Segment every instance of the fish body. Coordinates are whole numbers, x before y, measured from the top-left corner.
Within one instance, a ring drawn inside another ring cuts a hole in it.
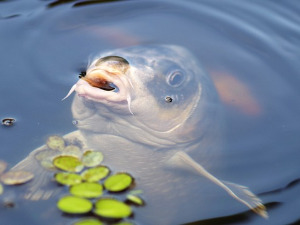
[[[174,221],[178,212],[182,212],[182,218],[196,219],[199,214],[196,209],[191,211],[189,205],[201,206],[205,204],[201,200],[201,183],[208,181],[204,177],[221,187],[230,195],[262,216],[267,217],[266,211],[259,198],[249,191],[246,187],[220,180],[207,171],[208,165],[213,165],[217,161],[209,161],[220,147],[222,119],[218,95],[212,82],[199,63],[191,53],[183,47],[170,45],[152,45],[148,46],[137,46],[104,52],[95,58],[88,67],[86,73],[72,88],[67,97],[74,91],[76,92],[72,105],[72,112],[78,130],[65,136],[66,138],[80,139],[85,147],[101,151],[105,159],[104,163],[116,171],[127,171],[137,180],[138,188],[143,190],[147,204],[145,211],[146,224],[171,224],[189,222],[184,219]],[[38,163],[34,157],[36,150],[13,169],[28,169],[38,173],[36,169]],[[37,178],[31,192],[39,190],[43,183]],[[51,197],[51,191],[46,195]]]

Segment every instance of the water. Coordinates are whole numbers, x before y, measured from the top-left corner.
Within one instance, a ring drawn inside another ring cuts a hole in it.
[[[300,205],[299,190],[299,146],[300,116],[299,89],[300,79],[298,75],[300,54],[300,21],[299,17],[300,7],[297,1],[164,1],[120,1],[83,5],[76,1],[60,4],[49,1],[13,1],[0,1],[0,64],[2,79],[0,91],[1,118],[12,117],[17,120],[12,127],[1,126],[0,133],[1,147],[0,158],[14,165],[39,145],[43,144],[49,134],[64,134],[74,130],[70,108],[71,100],[61,101],[71,86],[77,81],[79,72],[84,71],[90,58],[103,50],[125,46],[154,43],[170,43],[184,46],[191,50],[199,59],[204,67],[217,82],[220,74],[236,81],[248,91],[246,99],[236,94],[234,101],[226,101],[224,90],[220,94],[224,100],[226,128],[222,164],[215,165],[211,161],[214,174],[223,179],[245,185],[260,196],[269,208],[269,220],[264,220],[251,213],[237,214],[247,210],[243,206],[225,197],[214,203],[210,203],[211,213],[206,215],[199,213],[198,224],[291,224],[300,220],[298,209]],[[47,202],[26,203],[21,202],[13,209],[0,208],[1,224],[20,224],[20,221],[32,224],[39,224],[52,221],[43,219],[47,213],[60,216],[58,210],[48,208],[56,204],[54,199]],[[49,207],[38,216],[32,215],[32,211]],[[72,224],[72,218],[62,217],[62,224]],[[240,100],[249,104],[234,104]],[[225,80],[219,84],[226,89]],[[137,212],[136,219],[142,221]]]

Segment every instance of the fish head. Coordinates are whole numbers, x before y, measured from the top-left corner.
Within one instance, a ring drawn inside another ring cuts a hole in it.
[[[195,57],[183,47],[171,45],[152,45],[148,46],[137,46],[104,52],[94,59],[87,69],[85,76],[80,79],[74,87],[77,94],[74,100],[72,108],[74,118],[77,122],[78,129],[87,130],[96,133],[107,133],[120,136],[136,142],[153,146],[170,148],[182,144],[188,144],[196,140],[205,133],[206,128],[209,124],[209,117],[213,117],[213,106],[216,102],[216,93],[210,80]]]

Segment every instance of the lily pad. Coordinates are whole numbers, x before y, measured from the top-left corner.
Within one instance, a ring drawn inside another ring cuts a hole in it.
[[[62,155],[64,156],[58,156],[53,159],[53,164],[59,169],[70,172],[80,172],[84,167],[84,166],[78,158],[73,156],[66,156]]]
[[[65,147],[63,151],[64,156],[65,155],[69,155],[77,157],[81,157],[82,153],[81,149],[78,146],[74,145],[69,145]]]
[[[103,154],[101,152],[97,151],[87,150],[89,151],[85,151],[82,158],[82,162],[85,166],[89,167],[93,167],[99,165],[103,160]]]
[[[102,225],[104,224],[100,221],[96,219],[92,219],[92,218],[90,219],[86,219],[75,222],[73,225]]]
[[[63,151],[65,147],[65,142],[63,138],[59,136],[53,135],[55,136],[51,136],[48,138],[46,143],[48,147],[52,150],[56,150]]]
[[[95,204],[94,213],[97,215],[107,218],[119,219],[129,217],[132,213],[131,207],[118,200],[110,198],[103,198],[98,200],[97,200]]]
[[[70,187],[70,193],[74,195],[79,197],[90,198],[94,198],[98,197],[102,195],[103,188],[101,184],[97,183],[91,183],[86,182],[78,184],[77,184]]]
[[[82,182],[82,177],[80,175],[72,173],[58,173],[56,174],[55,175],[55,180],[59,183],[63,185],[73,185],[78,184]]]
[[[25,183],[31,180],[34,176],[31,172],[23,171],[10,171],[3,174],[2,173],[1,179],[4,184],[9,185],[16,185]]]
[[[135,225],[132,223],[127,221],[123,221],[118,223],[112,224],[115,225]]]
[[[139,196],[138,196],[130,194],[129,193],[126,197],[127,200],[132,203],[139,206],[143,206],[144,204],[143,198],[142,200]]]
[[[81,175],[83,179],[89,182],[96,182],[106,177],[110,172],[109,168],[105,166],[99,166],[97,167],[91,168],[84,171]]]
[[[92,203],[89,200],[82,198],[74,196],[63,196],[57,203],[57,207],[62,211],[66,213],[75,214],[83,214],[88,212],[91,211],[92,207]]]
[[[119,192],[128,189],[131,185],[133,181],[133,179],[129,174],[125,173],[118,173],[114,175],[113,175],[106,179],[104,183],[104,187],[109,191],[114,192]]]
[[[7,163],[1,160],[0,161],[0,174],[2,174],[5,170],[7,167]]]

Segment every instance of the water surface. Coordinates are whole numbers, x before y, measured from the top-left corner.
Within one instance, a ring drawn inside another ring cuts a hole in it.
[[[224,145],[222,149],[222,164],[211,162],[212,171],[217,177],[247,186],[261,197],[268,207],[269,220],[263,220],[221,192],[216,194],[222,196],[217,202],[208,203],[209,213],[201,213],[201,209],[190,209],[199,211],[199,218],[185,221],[207,224],[237,223],[250,224],[291,224],[300,220],[299,216],[300,166],[299,161],[300,135],[300,79],[299,75],[300,67],[300,6],[297,1],[133,1],[100,1],[89,4],[79,1],[60,2],[27,0],[25,1],[0,1],[0,64],[2,81],[0,85],[0,118],[13,117],[18,121],[13,127],[0,127],[0,135],[1,145],[0,158],[6,160],[12,166],[45,141],[49,134],[64,134],[74,130],[70,108],[71,100],[61,101],[72,85],[77,81],[79,73],[85,69],[89,59],[104,50],[120,47],[144,44],[176,44],[184,46],[194,53],[208,73],[215,79],[221,76],[237,81],[247,92],[251,99],[250,103],[237,105],[233,102],[246,99],[236,94],[231,102],[224,101],[225,120]],[[21,202],[13,209],[0,208],[0,222],[8,224],[20,224],[20,221],[32,224],[53,224],[52,220],[46,220],[48,214],[61,218],[61,224],[72,224],[73,218],[62,217],[54,207],[56,199],[45,202]],[[135,219],[142,224],[147,222],[139,215],[137,210]],[[178,214],[180,222],[183,215]],[[220,92],[221,97],[227,94]]]

